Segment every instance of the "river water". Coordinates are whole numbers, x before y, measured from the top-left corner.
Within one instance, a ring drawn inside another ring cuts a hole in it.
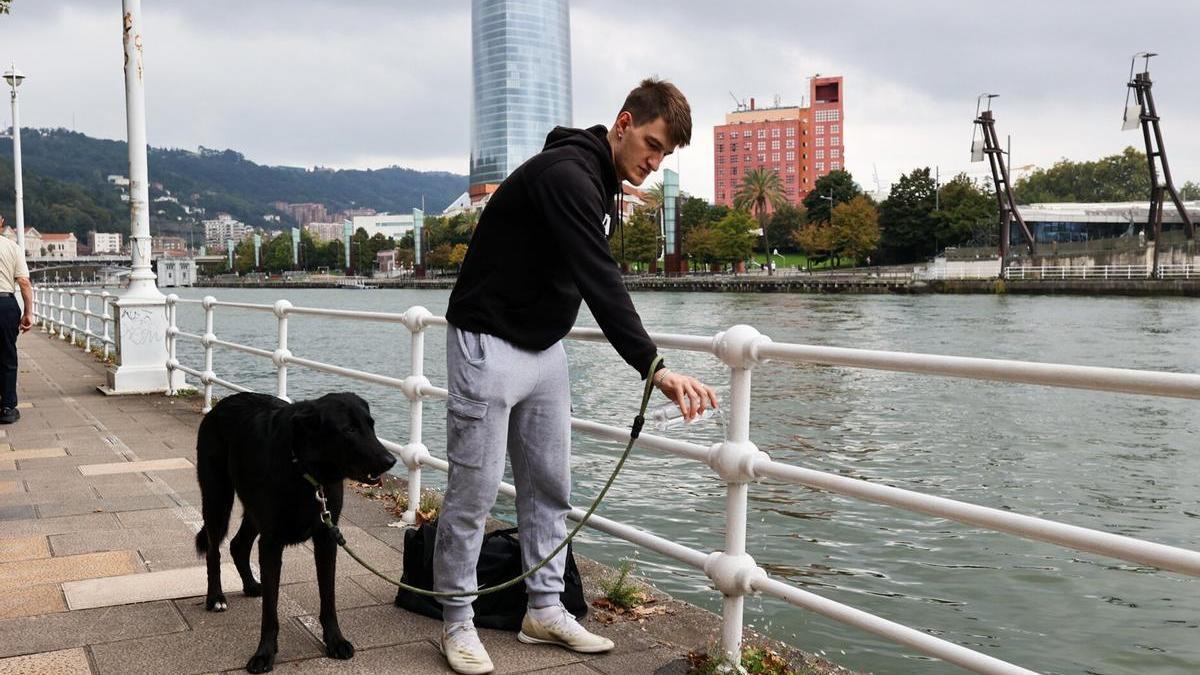
[[[1200,529],[1200,429],[1195,402],[827,367],[768,364],[754,371],[751,438],[776,460],[927,493],[1195,549]],[[751,486],[748,550],[771,574],[816,593],[1043,673],[1194,673],[1200,671],[1200,581],[803,488],[764,482]],[[843,296],[639,293],[633,297],[650,331],[709,335],[738,323],[752,324],[775,341],[1200,373],[1196,338],[1200,303],[1187,299],[976,296]],[[723,549],[724,487],[705,466],[641,450],[632,457],[599,513],[703,550]],[[746,603],[749,626],[850,667],[880,673],[951,673],[959,670],[773,599],[749,598]],[[290,348],[299,356],[402,377],[409,371],[409,337],[404,327],[296,317],[290,323]],[[569,344],[575,416],[627,426],[639,397],[639,378],[606,344]],[[720,612],[720,598],[701,573],[601,534],[587,532],[579,551],[610,564],[633,558],[637,572],[678,597]],[[398,392],[293,368],[288,381],[294,399],[334,390],[357,390],[370,400],[382,435],[400,442],[407,438],[408,403]],[[449,291],[391,290],[294,290],[285,295],[294,305],[396,311],[419,304],[442,315]],[[622,447],[574,435],[575,504],[591,503]],[[219,337],[275,349],[275,317],[220,307],[215,332]],[[274,391],[274,369],[267,360],[218,350],[216,373],[261,391]],[[696,374],[727,394],[728,371],[711,356],[666,351],[671,367]],[[180,296],[269,303],[286,293],[278,290],[182,289]],[[444,385],[444,331],[431,328],[426,344],[426,373],[435,384]],[[441,402],[426,403],[425,442],[434,454],[444,456],[444,412]],[[719,426],[710,423],[670,434],[708,444],[719,438]],[[183,305],[179,325],[188,332],[203,333],[202,310]],[[200,349],[180,343],[181,361],[200,367]],[[500,499],[496,515],[513,518],[511,501]],[[579,324],[595,325],[585,309]],[[443,476],[426,472],[435,487]]]

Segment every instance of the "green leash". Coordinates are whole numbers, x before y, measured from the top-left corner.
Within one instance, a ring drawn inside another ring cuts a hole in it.
[[[631,428],[629,442],[606,483],[581,520],[562,542],[546,557],[533,567],[519,576],[501,584],[466,592],[439,592],[415,587],[388,576],[357,555],[347,544],[339,529],[332,521],[332,517],[326,506],[326,501],[322,487],[310,474],[304,472],[304,478],[317,489],[317,498],[322,508],[321,520],[337,543],[348,555],[377,576],[400,588],[417,594],[439,598],[478,596],[498,592],[521,582],[546,565],[561,552],[585,525],[603,500],[622,469],[645,422],[644,418],[653,389],[653,376],[662,360],[662,356],[655,356],[647,374],[639,412]]]

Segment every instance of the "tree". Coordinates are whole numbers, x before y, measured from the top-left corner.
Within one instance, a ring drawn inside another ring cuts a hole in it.
[[[974,243],[979,225],[983,223],[990,223],[993,228],[997,228],[998,218],[998,207],[994,194],[982,189],[964,173],[960,173],[940,188],[940,209],[933,212],[930,216],[936,249],[946,246],[956,246]]]
[[[756,236],[754,232],[755,222],[747,212],[740,210],[736,210],[731,212],[713,226],[716,256],[718,260],[735,262],[747,259],[752,253]]]
[[[701,225],[690,230],[685,236],[683,242],[683,253],[688,256],[694,261],[707,265],[720,261],[717,231],[710,225]]]
[[[1143,201],[1149,199],[1150,185],[1147,159],[1144,153],[1128,146],[1121,154],[1108,156],[1093,162],[1073,162],[1066,159],[1061,160],[1049,169],[1038,169],[1015,183],[1014,193],[1018,203],[1089,202]]]
[[[926,258],[935,251],[936,245],[932,219],[930,215],[934,210],[935,182],[928,167],[923,167],[904,175],[892,187],[888,197],[880,206],[879,217],[881,232],[880,250],[884,261],[895,263],[909,262]]]
[[[807,222],[814,223],[829,222],[831,209],[831,203],[828,197],[833,196],[832,205],[846,203],[862,193],[861,188],[854,181],[850,173],[843,170],[835,170],[817,179],[812,190],[805,198],[802,203],[807,213]]]
[[[429,251],[425,261],[426,267],[433,268],[447,268],[451,266],[451,258],[453,251],[453,246],[448,243],[444,243]]]
[[[659,181],[643,193],[644,197],[644,203],[642,208],[653,213],[661,209],[664,202],[664,195],[665,193],[663,181]]]
[[[771,241],[775,242],[779,248],[790,251],[796,248],[793,236],[806,221],[806,214],[804,210],[789,204],[783,204],[773,213],[767,226],[767,230]]]
[[[647,263],[658,258],[660,252],[659,229],[652,212],[643,207],[636,210],[621,226],[623,230],[618,236],[610,238],[610,247],[616,260],[624,264],[633,263],[639,264],[639,271],[642,263]]]
[[[1189,201],[1200,200],[1200,185],[1192,181],[1186,181],[1179,191],[1181,199]]]
[[[843,258],[858,260],[865,258],[877,248],[881,236],[878,211],[865,195],[858,195],[848,202],[836,205],[833,210],[830,224],[832,252],[837,266]]]
[[[811,222],[801,227],[792,237],[799,248],[805,253],[807,267],[811,269],[813,262],[819,262],[832,258],[834,246],[833,227],[825,222]]]
[[[686,195],[681,201],[679,212],[679,236],[685,240],[688,234],[695,228],[709,225],[720,218],[712,218],[712,211],[708,203],[703,199]]]
[[[783,191],[783,185],[777,172],[763,168],[754,168],[746,173],[734,197],[735,206],[739,209],[748,211],[752,210],[757,215],[759,226],[763,233],[764,247],[768,262],[767,267],[769,275],[773,273],[769,232],[767,226],[768,208],[778,208],[786,203]]]
[[[460,243],[453,245],[449,257],[449,264],[452,266],[457,268],[461,266],[464,260],[468,249],[468,245]]]

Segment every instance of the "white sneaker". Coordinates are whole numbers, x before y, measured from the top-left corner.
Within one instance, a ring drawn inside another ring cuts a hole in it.
[[[574,617],[561,604],[555,607],[543,609],[527,609],[518,638],[521,642],[529,644],[552,644],[562,646],[580,653],[598,653],[610,651],[614,648],[614,643],[609,639],[588,631],[580,625]]]
[[[493,672],[494,666],[480,639],[472,621],[445,624],[440,644],[440,649],[452,670],[462,675],[481,675]]]

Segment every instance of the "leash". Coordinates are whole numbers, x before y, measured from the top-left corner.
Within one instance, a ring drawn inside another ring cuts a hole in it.
[[[320,520],[340,547],[353,559],[380,578],[402,589],[418,594],[438,598],[479,596],[501,591],[523,581],[546,565],[568,545],[585,525],[603,500],[622,469],[644,425],[646,412],[653,389],[653,376],[662,360],[662,356],[655,356],[646,375],[646,379],[639,411],[631,427],[629,441],[613,471],[602,489],[577,525],[557,547],[537,564],[519,576],[501,584],[479,588],[468,592],[438,592],[409,585],[388,576],[357,555],[348,545],[340,530],[332,521],[332,516],[327,507],[327,502],[322,485],[306,472],[302,475],[315,489],[317,501],[322,505]]]

